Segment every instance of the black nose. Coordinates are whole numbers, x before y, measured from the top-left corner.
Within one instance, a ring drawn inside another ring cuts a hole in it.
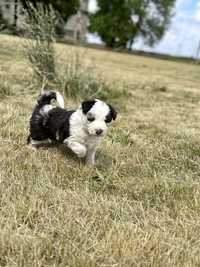
[[[102,129],[98,129],[97,131],[96,129],[96,134],[99,135],[100,135],[104,132],[103,131]]]

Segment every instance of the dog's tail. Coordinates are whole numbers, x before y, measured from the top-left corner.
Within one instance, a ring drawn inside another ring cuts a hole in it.
[[[53,99],[57,101],[58,105],[62,108],[64,108],[64,99],[60,93],[56,91],[44,91],[39,97],[37,101],[40,106],[48,105],[51,104],[51,100],[53,100]]]

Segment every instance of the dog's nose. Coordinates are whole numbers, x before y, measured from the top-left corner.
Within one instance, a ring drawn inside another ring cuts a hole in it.
[[[102,129],[98,129],[97,131],[96,129],[96,135],[100,135],[104,132],[103,131]]]

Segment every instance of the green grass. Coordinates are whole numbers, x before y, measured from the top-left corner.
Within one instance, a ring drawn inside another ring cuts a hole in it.
[[[97,77],[103,77],[111,90],[105,97],[118,110],[119,115],[97,153],[97,164],[95,168],[87,167],[63,146],[44,148],[34,152],[26,147],[29,118],[40,90],[36,85],[31,67],[22,52],[22,40],[6,36],[0,36],[0,146],[1,150],[0,157],[0,266],[103,266],[121,267],[138,266],[181,266],[200,266],[200,260],[200,178],[200,115],[199,66],[195,65],[84,48],[73,47],[59,44],[55,47],[57,61],[64,65],[73,53],[84,53],[83,63],[87,66],[95,63]],[[67,107],[79,106],[80,100],[68,96],[65,100]]]

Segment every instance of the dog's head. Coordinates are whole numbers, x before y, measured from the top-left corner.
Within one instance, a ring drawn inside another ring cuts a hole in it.
[[[81,108],[83,113],[85,117],[85,126],[88,133],[93,136],[103,136],[106,134],[108,126],[109,126],[113,119],[114,120],[115,120],[117,116],[117,112],[115,110],[111,105],[107,104],[100,100],[96,99],[94,100],[90,100],[82,102]]]

